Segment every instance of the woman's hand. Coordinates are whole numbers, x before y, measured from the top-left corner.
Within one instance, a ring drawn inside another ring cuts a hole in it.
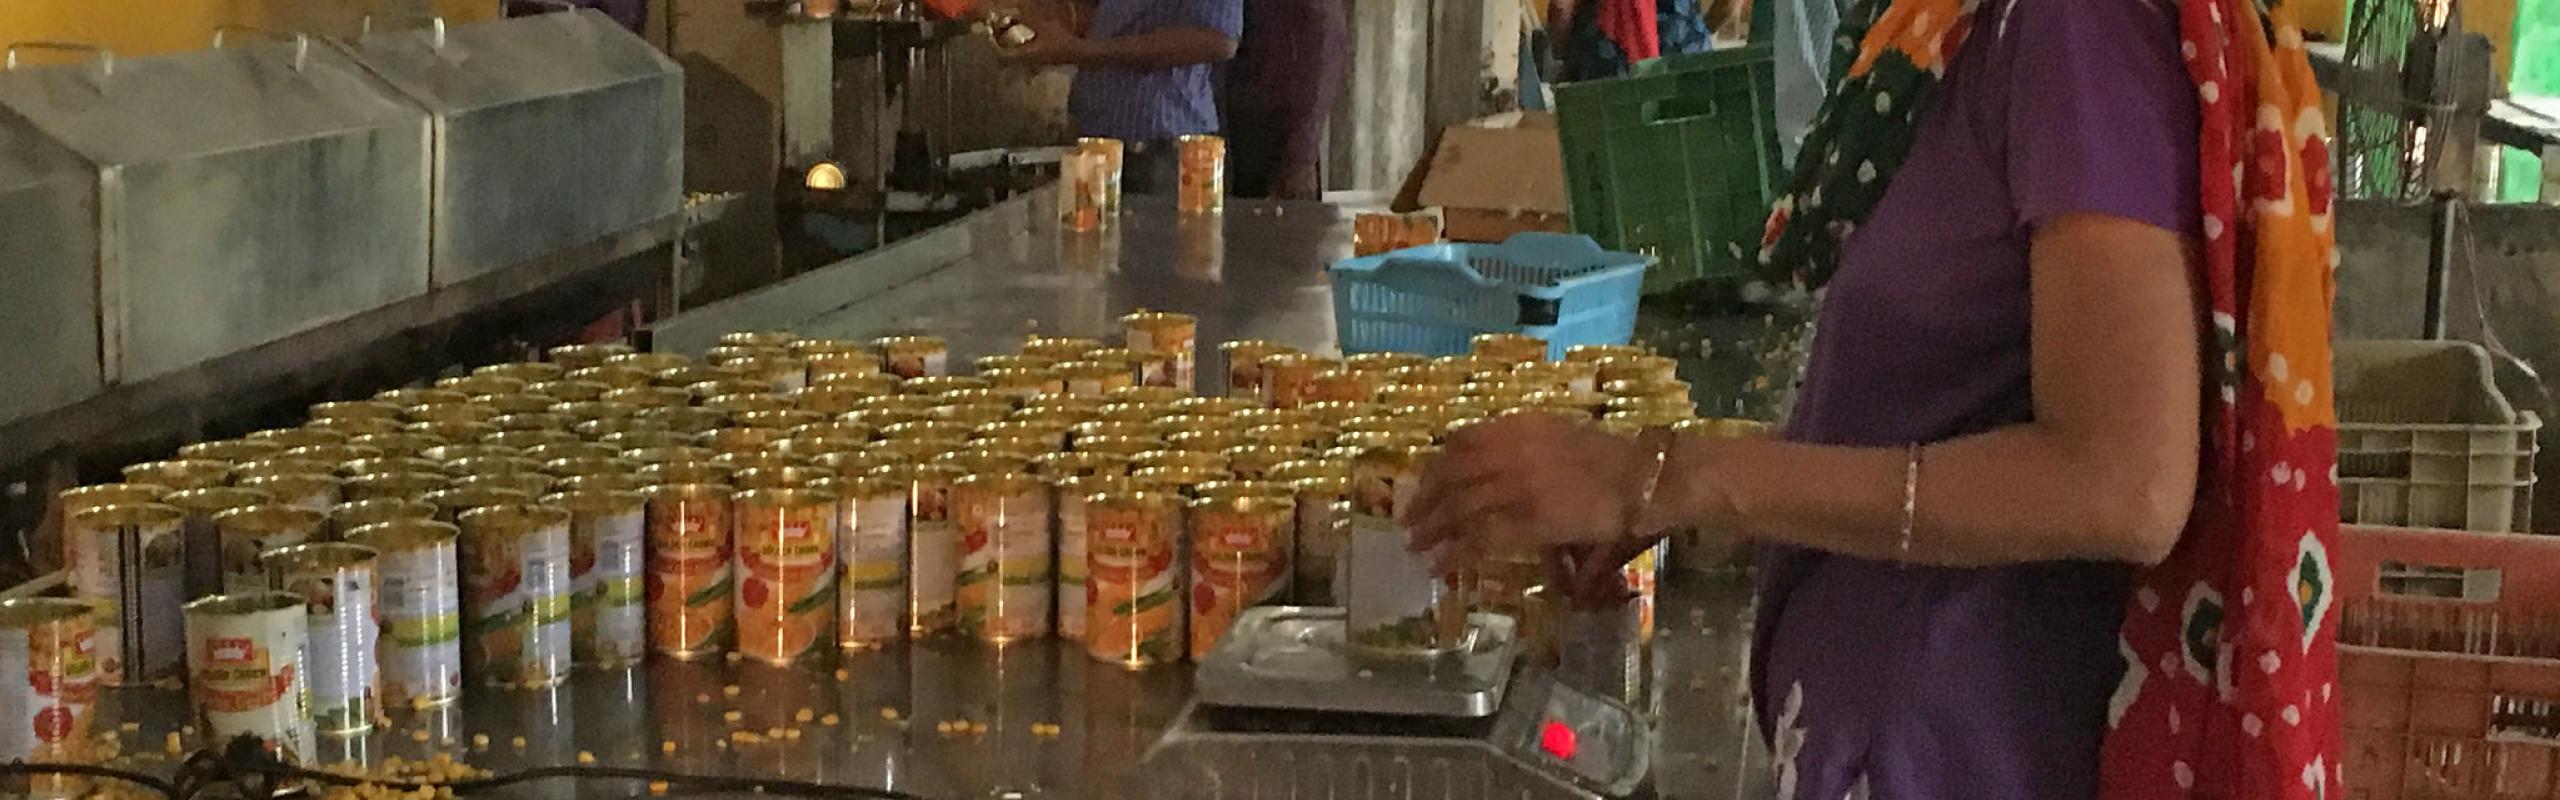
[[[1550,415],[1516,415],[1468,427],[1451,437],[1444,449],[1425,466],[1421,487],[1402,515],[1415,551],[1436,551],[1444,569],[1470,564],[1493,552],[1541,552],[1558,546],[1587,545],[1599,552],[1629,536],[1645,484],[1655,467],[1654,451],[1643,443]]]

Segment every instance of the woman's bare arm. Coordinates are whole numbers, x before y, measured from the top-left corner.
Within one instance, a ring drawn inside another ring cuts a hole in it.
[[[1417,549],[1439,549],[1443,560],[1462,563],[1488,553],[1557,546],[1616,548],[1577,561],[1591,587],[1654,537],[1688,527],[1866,557],[1938,565],[1981,565],[2064,559],[2157,562],[2175,545],[2195,496],[2201,394],[2201,332],[2188,243],[2173,232],[2116,217],[2068,216],[2049,221],[2036,233],[2030,255],[2033,421],[1925,447],[1913,539],[1907,553],[1900,544],[1906,460],[1904,448],[1833,447],[1755,439],[1687,439],[1670,450],[1652,503],[1641,502],[1655,452],[1646,444],[1545,415],[1512,416],[1459,431],[1429,466],[1405,516]]]
[[[2193,502],[2197,470],[2202,341],[2189,247],[2179,234],[2116,217],[2057,217],[2036,232],[2031,251],[2033,421],[1928,446],[1923,453],[1913,543],[1906,554],[1899,543],[1906,462],[1904,449],[1831,447],[1762,440],[1688,442],[1672,454],[1658,502],[1682,519],[1738,530],[1752,537],[1859,556],[1944,565],[1975,565],[2058,559],[2157,562],[2174,546]]]

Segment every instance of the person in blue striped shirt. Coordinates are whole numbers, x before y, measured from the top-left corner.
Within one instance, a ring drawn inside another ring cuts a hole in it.
[[[1022,19],[1034,33],[1031,41],[1005,51],[1016,62],[1037,65],[1071,65],[1078,68],[1069,103],[1069,114],[1080,136],[1113,137],[1127,143],[1122,186],[1129,192],[1167,194],[1174,191],[1179,159],[1173,141],[1180,136],[1220,132],[1212,66],[1234,57],[1241,32],[1244,0],[1060,0],[1047,9],[1034,9]]]

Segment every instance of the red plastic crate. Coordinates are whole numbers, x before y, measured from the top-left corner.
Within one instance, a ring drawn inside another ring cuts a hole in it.
[[[2560,800],[2560,537],[2444,530],[2346,526],[2337,572],[2342,601],[2339,665],[2347,751],[2344,766],[2348,797],[2360,800]]]

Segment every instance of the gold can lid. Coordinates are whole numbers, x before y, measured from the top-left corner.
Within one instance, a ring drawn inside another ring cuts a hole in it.
[[[420,408],[445,405],[463,405],[469,402],[470,396],[466,393],[449,389],[414,387],[389,390],[375,394],[373,400],[399,406],[403,411],[403,416],[415,422],[415,417],[409,417],[410,412]]]
[[[338,463],[386,456],[383,451],[346,444],[312,445],[288,449],[277,457],[282,458]]]
[[[1155,386],[1130,386],[1113,390],[1106,395],[1105,400],[1112,403],[1142,404],[1154,406],[1166,405],[1190,396],[1188,392],[1173,387]]]
[[[725,485],[705,483],[666,483],[650,486],[642,490],[645,497],[654,502],[728,502],[735,493],[733,489]]]
[[[1071,443],[1070,452],[1093,452],[1119,455],[1125,457],[1134,457],[1142,453],[1160,451],[1168,446],[1161,439],[1124,436],[1079,436]]]
[[[1226,479],[1200,483],[1194,489],[1194,493],[1201,498],[1224,498],[1253,497],[1275,499],[1286,501],[1292,497],[1293,492],[1287,484],[1261,480]]]
[[[173,525],[185,518],[186,512],[178,507],[161,503],[117,503],[82,507],[69,512],[72,523],[85,527],[157,526]]]
[[[443,378],[435,383],[435,387],[464,393],[475,398],[494,395],[516,394],[522,392],[531,381],[499,375],[475,375]]]
[[[1596,378],[1602,384],[1625,380],[1677,380],[1677,362],[1673,359],[1661,356],[1647,355],[1643,356],[1622,356],[1603,359],[1596,362],[1597,371]]]
[[[228,509],[273,502],[275,498],[270,493],[254,489],[234,487],[210,487],[177,491],[164,497],[160,502],[191,513],[209,516]]]
[[[641,411],[641,407],[629,404],[610,402],[599,399],[608,389],[599,384],[561,384],[565,386],[589,386],[598,389],[593,396],[577,398],[561,397],[546,411],[569,418],[573,430],[577,424],[592,420],[635,416]]]
[[[636,430],[618,432],[600,437],[599,443],[622,450],[626,453],[633,451],[677,447],[692,447],[698,439],[688,434],[670,430]]]
[[[797,334],[787,330],[774,329],[759,331],[737,331],[724,334],[717,340],[719,345],[737,347],[785,348],[800,338]]]
[[[1572,362],[1592,363],[1612,358],[1651,356],[1650,349],[1635,345],[1572,345],[1565,351],[1565,361]]]
[[[868,351],[861,343],[849,340],[825,338],[797,338],[785,344],[786,350],[796,356],[807,358],[820,355],[869,355]]]
[[[466,534],[505,534],[525,533],[564,526],[570,523],[572,516],[568,510],[555,506],[535,503],[527,500],[478,506],[461,511],[456,520]]]
[[[480,441],[486,444],[522,451],[548,446],[581,443],[583,439],[564,430],[507,430],[485,435]]]
[[[459,478],[539,472],[543,462],[515,454],[521,451],[511,451],[507,454],[475,455],[443,462],[447,472]]]
[[[741,415],[773,411],[796,411],[789,399],[771,394],[722,394],[705,397],[700,408],[721,413],[733,421]]]
[[[973,360],[973,364],[982,375],[987,372],[1010,369],[1031,369],[1036,370],[1053,368],[1059,363],[1059,359],[1026,353],[1009,355],[1003,354],[983,356]]]
[[[1197,325],[1197,318],[1191,315],[1175,312],[1142,310],[1121,316],[1120,321],[1124,327],[1136,329],[1159,329]]]
[[[620,449],[609,445],[578,440],[536,446],[523,449],[521,455],[547,465],[553,461],[572,459],[610,459],[620,456]]]
[[[432,520],[436,512],[435,506],[419,501],[400,498],[378,498],[337,504],[328,513],[331,524],[339,530],[350,532],[369,525],[401,519]]]
[[[367,418],[337,418],[333,419],[316,419],[305,424],[307,428],[346,434],[352,438],[368,435],[399,432],[405,429],[404,423],[389,419]]]
[[[529,503],[534,495],[516,488],[481,485],[470,487],[459,486],[429,493],[420,499],[435,506],[443,513],[450,514],[477,508],[513,504]]]
[[[1024,473],[1030,468],[1034,454],[1012,451],[1002,451],[971,448],[943,454],[934,458],[931,463],[954,466],[969,474],[1001,474]]]
[[[602,452],[609,455],[575,455],[550,459],[542,462],[541,470],[558,478],[598,475],[626,474],[636,472],[640,466],[638,462],[620,457],[620,452],[605,448]]]
[[[718,455],[715,451],[698,447],[658,447],[627,450],[622,453],[624,458],[643,465],[644,471],[647,465],[680,462],[709,462]]]
[[[276,591],[258,591],[257,592],[214,594],[194,600],[182,606],[182,613],[189,616],[211,616],[215,617],[242,616],[290,610],[300,613],[305,606],[305,599],[299,594]],[[196,624],[190,623],[187,627],[194,628]]]
[[[428,449],[446,444],[444,439],[423,434],[406,432],[393,432],[355,436],[348,441],[349,446],[366,447],[383,452],[387,456],[420,456]]]
[[[62,622],[74,622],[86,620],[96,613],[97,605],[92,601],[63,597],[27,597],[0,600],[0,627],[15,628],[28,628],[39,625]]]
[[[567,431],[576,421],[564,415],[551,413],[546,410],[557,402],[546,398],[539,398],[539,402],[529,404],[534,410],[502,414],[489,420],[491,424],[505,431]]]
[[[699,408],[689,407],[670,407],[657,409],[643,410],[640,419],[661,423],[665,429],[684,434],[696,434],[723,426],[729,422],[728,412],[708,407]]]
[[[1233,397],[1195,396],[1182,398],[1169,404],[1167,408],[1175,414],[1201,418],[1228,419],[1240,412],[1260,409],[1254,401]]]
[[[1477,335],[1470,340],[1471,354],[1503,361],[1524,362],[1544,360],[1549,352],[1549,343],[1541,338],[1519,333],[1487,333]]]
[[[556,478],[548,474],[539,472],[517,472],[519,473],[466,475],[457,478],[452,485],[452,489],[469,489],[485,487],[512,489],[534,497],[549,493],[557,482]]]
[[[309,415],[313,420],[330,419],[367,419],[400,420],[403,415],[403,407],[392,403],[376,400],[359,400],[355,401],[336,401],[317,403],[309,407]]]
[[[403,427],[402,432],[431,436],[447,442],[475,442],[486,436],[500,432],[495,427],[486,423],[458,421],[419,421]]]
[[[680,354],[657,352],[635,352],[615,355],[608,358],[606,364],[625,366],[653,373],[690,364],[693,360]]]
[[[529,389],[522,393],[502,395],[493,395],[475,399],[474,404],[486,406],[500,412],[502,418],[522,414],[548,413],[549,409],[560,402],[559,398],[534,392]],[[493,424],[498,424],[501,428],[522,427],[509,425],[493,420]]]
[[[672,408],[688,406],[693,400],[693,395],[681,387],[671,387],[651,385],[621,386],[600,396],[601,401],[634,406],[644,409],[661,408]]]
[[[574,370],[602,365],[614,357],[635,352],[630,345],[618,342],[601,342],[564,345],[552,347],[545,351],[546,358],[552,362]]]
[[[654,386],[687,389],[688,395],[696,397],[707,396],[705,391],[690,389],[696,385],[711,384],[721,381],[741,378],[735,374],[708,363],[691,363],[653,373],[651,381]]]
[[[903,381],[899,386],[901,393],[911,395],[939,396],[956,390],[983,389],[991,388],[989,382],[981,378],[970,376],[945,375],[914,378]]]
[[[374,522],[348,529],[344,537],[348,542],[363,545],[385,553],[419,547],[450,546],[458,540],[460,532],[456,525],[431,519],[401,517]]]
[[[438,473],[409,472],[405,473],[385,473],[349,476],[343,487],[350,496],[415,498],[450,487],[451,480],[448,476]]]
[[[965,440],[972,430],[972,425],[940,420],[931,420],[893,424],[880,428],[880,435],[889,442],[911,439],[958,439]]]
[[[573,427],[573,431],[586,440],[602,443],[612,435],[631,432],[654,432],[675,433],[663,420],[643,419],[635,415],[627,417],[605,417],[582,422]]]
[[[334,570],[371,564],[378,560],[380,552],[372,547],[350,542],[307,542],[274,548],[259,555],[259,563],[271,571],[288,573]]]
[[[953,483],[956,490],[978,491],[1008,494],[1036,492],[1046,487],[1039,479],[1027,473],[1017,470],[974,471]]]
[[[789,466],[785,467],[758,467],[741,469],[731,474],[729,483],[742,490],[751,490],[804,487],[816,481],[830,479],[837,475],[834,471],[826,468],[806,466]]]
[[[1243,438],[1237,433],[1225,430],[1190,430],[1167,435],[1164,440],[1170,449],[1195,452],[1219,452],[1229,450],[1244,443]]]
[[[539,503],[567,509],[574,515],[598,515],[624,513],[639,509],[645,504],[645,498],[639,492],[623,489],[591,488],[572,488],[541,496]]]
[[[325,492],[333,496],[337,494],[343,482],[339,477],[325,473],[278,473],[241,479],[235,485],[239,487],[267,492],[278,498],[291,498]]]
[[[176,452],[180,460],[205,460],[237,463],[270,457],[287,449],[282,443],[241,439],[231,439],[194,443],[182,447]]]
[[[812,388],[849,391],[855,393],[859,400],[885,396],[896,396],[899,391],[899,379],[893,375],[877,372],[857,372],[856,368],[822,364],[813,367],[810,381]],[[877,370],[878,366],[874,365],[868,369]]]
[[[1062,481],[1070,478],[1101,474],[1125,474],[1129,464],[1129,457],[1113,453],[1083,451],[1050,453],[1034,457],[1032,464],[1034,473],[1048,479]]]
[[[320,537],[328,521],[326,513],[302,507],[272,503],[260,503],[229,508],[213,514],[212,519],[216,529],[227,535],[270,536],[281,534],[298,533],[311,540]]]
[[[1179,510],[1185,501],[1179,491],[1168,491],[1131,479],[1131,489],[1105,490],[1087,496],[1088,507],[1110,510],[1152,511],[1160,513],[1172,513]]]
[[[1220,452],[1158,450],[1133,455],[1130,462],[1133,469],[1164,468],[1190,469],[1211,472],[1223,472],[1227,467],[1227,456]]]
[[[111,483],[67,488],[56,495],[65,513],[75,513],[82,509],[112,505],[157,503],[173,491],[170,487],[155,484]]]
[[[566,375],[566,380],[606,385],[613,390],[651,388],[652,370],[626,365],[607,364],[576,369]],[[596,399],[604,399],[603,395]]]
[[[221,486],[229,481],[234,465],[229,462],[204,459],[183,459],[141,463],[127,466],[121,472],[125,482],[160,485],[179,490]]]
[[[873,340],[872,347],[882,352],[897,351],[911,352],[947,350],[947,343],[942,337],[929,335],[905,335],[883,337]]]
[[[1353,371],[1367,373],[1391,373],[1396,370],[1428,363],[1428,358],[1417,354],[1394,352],[1373,352],[1348,355],[1340,362],[1343,368]]]
[[[804,387],[789,394],[788,398],[794,409],[830,416],[840,415],[855,410],[860,401],[875,394],[870,388],[841,382],[827,382]]]
[[[1280,353],[1298,351],[1297,347],[1270,340],[1230,340],[1220,344],[1219,349],[1223,354],[1227,354],[1231,360],[1240,357],[1249,357],[1248,360],[1258,363],[1260,357]]]
[[[555,491],[615,490],[628,491],[637,490],[647,485],[637,477],[634,472],[567,476],[561,477],[554,485]]]
[[[471,374],[475,376],[491,376],[518,380],[530,384],[539,382],[559,380],[565,376],[567,369],[560,364],[543,362],[509,362],[482,366],[473,370]]]
[[[1324,429],[1309,424],[1280,424],[1276,425],[1264,425],[1248,428],[1242,434],[1243,441],[1258,446],[1310,446],[1331,438],[1331,434]]]

